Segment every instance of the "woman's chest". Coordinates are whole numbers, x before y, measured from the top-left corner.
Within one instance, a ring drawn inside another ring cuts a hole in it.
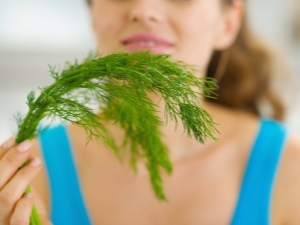
[[[206,167],[202,164],[175,165],[173,174],[171,176],[163,175],[164,183],[164,190],[168,200],[166,201],[159,201],[155,196],[151,186],[149,178],[145,170],[135,175],[132,170],[116,161],[116,162],[109,161],[111,163],[104,163],[96,165],[92,163],[83,170],[79,170],[83,194],[89,213],[94,224],[121,225],[161,225],[169,224],[176,225],[186,224],[190,225],[197,224],[214,224],[219,225],[229,224],[232,216],[239,191],[240,175],[237,171],[236,173],[230,168],[225,168],[227,165],[218,165]]]

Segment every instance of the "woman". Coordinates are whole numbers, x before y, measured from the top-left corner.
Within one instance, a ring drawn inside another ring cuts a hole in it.
[[[46,224],[49,219],[56,224],[91,224],[120,225],[213,224],[257,224],[261,225],[300,224],[300,144],[299,140],[286,134],[285,128],[273,120],[262,119],[258,105],[263,100],[267,100],[273,110],[272,118],[280,120],[283,115],[282,105],[270,89],[270,63],[268,54],[249,33],[244,18],[244,4],[242,0],[91,0],[89,4],[99,51],[103,54],[108,54],[125,48],[129,52],[148,49],[153,53],[163,53],[172,54],[174,58],[198,66],[202,73],[194,75],[215,77],[219,83],[218,99],[212,102],[206,101],[202,105],[213,117],[218,126],[218,142],[209,140],[203,145],[184,135],[182,125],[174,131],[174,123],[163,126],[164,141],[169,148],[174,169],[172,176],[164,175],[164,185],[168,201],[163,203],[156,199],[150,186],[148,176],[143,166],[139,165],[139,172],[135,175],[125,159],[122,165],[100,140],[94,140],[87,146],[84,132],[80,127],[70,126],[66,130],[62,127],[50,131],[42,137],[40,141],[33,143],[26,141],[16,147],[12,137],[0,147],[0,224],[28,224],[32,203],[36,203]],[[106,124],[120,143],[122,139],[122,130],[114,125]],[[21,196],[29,182],[34,187],[33,196]],[[31,164],[17,171],[28,156],[32,159]],[[159,102],[158,108],[163,113],[163,102]],[[41,157],[45,157],[44,167],[41,166]],[[74,159],[76,169],[72,168]]]

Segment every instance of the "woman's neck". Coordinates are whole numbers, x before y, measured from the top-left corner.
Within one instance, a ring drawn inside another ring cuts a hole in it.
[[[164,100],[160,98],[156,95],[150,95],[151,100],[157,105],[158,116],[164,124],[161,129],[163,136],[163,141],[169,149],[172,162],[177,161],[183,158],[202,152],[206,149],[212,147],[210,146],[216,142],[208,138],[204,144],[200,144],[194,137],[189,137],[185,132],[184,127],[181,121],[179,119],[177,125],[174,120],[168,120],[168,123],[166,123],[165,114],[165,104]],[[215,118],[216,117],[220,117],[219,113],[216,107],[209,103],[203,102],[200,107],[204,108],[211,115]],[[220,138],[216,132],[215,137]]]

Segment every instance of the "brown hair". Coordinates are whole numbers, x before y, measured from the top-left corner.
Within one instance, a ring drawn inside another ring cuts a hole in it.
[[[210,99],[210,101],[235,109],[240,109],[248,111],[258,116],[262,116],[260,108],[261,102],[268,102],[272,111],[271,117],[278,120],[283,120],[285,111],[282,101],[279,99],[271,88],[271,81],[273,70],[271,53],[268,50],[250,31],[245,17],[244,17],[240,31],[234,43],[230,48],[223,51],[218,51],[214,52],[208,67],[206,76],[215,78],[217,80],[219,88],[215,93],[218,95],[216,99]],[[226,4],[231,4],[233,0],[224,0]]]

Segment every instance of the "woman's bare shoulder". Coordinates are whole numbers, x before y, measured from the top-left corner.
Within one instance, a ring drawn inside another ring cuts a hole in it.
[[[285,149],[282,156],[281,162],[279,167],[277,179],[275,187],[274,198],[274,214],[281,214],[283,219],[284,224],[292,225],[296,225],[300,224],[300,136],[290,135],[288,138]]]

